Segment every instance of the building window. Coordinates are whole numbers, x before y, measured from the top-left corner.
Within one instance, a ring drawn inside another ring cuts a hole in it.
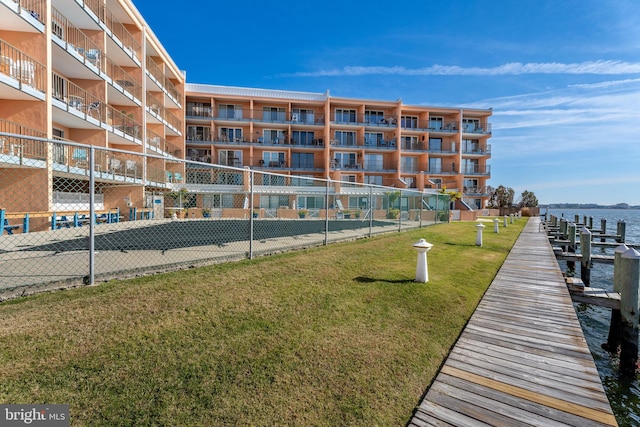
[[[339,109],[335,109],[335,114],[336,118],[335,119],[336,123],[356,123],[356,110]]]
[[[365,132],[365,145],[374,146],[379,146],[384,145],[384,135],[383,133],[379,133]]]
[[[417,129],[418,127],[418,117],[416,116],[401,116],[401,124],[402,128],[411,129]]]
[[[263,141],[257,141],[262,142],[270,144],[277,144],[285,142],[284,131],[282,130],[268,129],[263,130]]]
[[[262,174],[263,185],[268,186],[284,186],[285,184],[285,177],[281,175]]]
[[[285,113],[285,109],[282,107],[263,107],[263,121],[272,122],[284,122],[286,114]]]
[[[463,131],[466,132],[475,132],[479,130],[480,130],[480,123],[479,119],[463,119],[462,121]]]
[[[469,174],[476,173],[479,171],[478,164],[478,160],[476,159],[463,159],[462,163],[462,167],[463,167],[462,173]]]
[[[470,153],[476,153],[480,152],[479,144],[479,140],[475,139],[464,139],[463,138],[462,143],[463,152]]]
[[[315,181],[312,179],[308,179],[313,177],[310,176],[300,175],[296,176],[292,176],[291,179],[291,185],[294,186],[312,186],[313,188]]]
[[[187,107],[186,116],[202,117],[211,117],[211,103],[191,102],[187,102]]]
[[[276,209],[282,207],[288,207],[289,200],[289,196],[268,195],[260,196],[260,207],[267,209]]]
[[[187,139],[193,141],[211,141],[211,128],[207,126],[191,126],[191,125],[187,127]]]
[[[349,131],[335,131],[335,140],[337,145],[346,146],[352,146],[356,145],[356,133]]]
[[[243,119],[242,109],[242,105],[220,104],[218,108],[219,109],[218,114],[219,118],[226,119]]]
[[[417,158],[413,157],[401,157],[401,168],[402,172],[416,172],[417,170]]]
[[[404,149],[413,150],[423,149],[419,146],[418,138],[415,136],[403,136],[402,138],[401,136],[401,141],[402,145],[400,146]]]
[[[297,204],[298,208],[313,209],[325,209],[325,203],[324,205],[325,198],[321,196],[298,196],[297,200]]]
[[[218,164],[228,166],[242,167],[242,151],[238,150],[222,150],[218,152],[219,160]]]
[[[364,169],[368,171],[371,170],[383,170],[383,154],[365,154],[364,159]]]
[[[221,127],[220,130],[220,136],[219,134],[220,141],[229,142],[243,142],[242,132],[242,128],[231,128]]]
[[[217,175],[217,184],[232,185],[242,185],[242,173],[220,172]],[[231,202],[231,206],[224,206],[227,207],[233,207],[233,204]],[[234,195],[229,195],[232,197]]]
[[[357,168],[356,159],[356,153],[336,152],[335,154],[334,152],[336,167],[351,168]]]
[[[275,152],[265,151],[262,155],[262,161],[265,166],[274,167],[285,167],[285,152]]]
[[[314,110],[308,109],[298,109],[294,108],[292,111],[292,115],[291,122],[310,124],[314,124],[314,118],[315,114]]]
[[[440,158],[430,158],[429,161],[429,168],[428,172],[431,173],[442,173],[442,159]]]
[[[383,184],[383,177],[380,175],[365,175],[364,183],[369,184],[382,186]]]
[[[293,139],[293,143],[297,145],[311,145],[313,144],[314,136],[314,132],[304,131],[293,131],[292,133]]]
[[[441,152],[442,150],[442,138],[429,138],[429,150],[432,151],[437,152]]]
[[[309,169],[314,169],[314,157],[313,153],[292,153],[292,168]]]
[[[371,111],[367,110],[366,112],[365,110],[365,123],[370,124],[377,124],[381,123],[384,119],[384,112],[382,111]]]
[[[435,116],[431,116],[429,119],[429,128],[432,130],[439,130],[443,128],[444,119],[443,117]]]

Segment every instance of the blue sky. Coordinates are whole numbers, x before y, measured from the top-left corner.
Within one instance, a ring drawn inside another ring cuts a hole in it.
[[[494,108],[490,185],[512,187],[518,196],[525,190],[534,191],[541,204],[563,202],[640,205],[640,3],[636,0],[509,0],[387,1],[327,0],[319,2],[260,1],[184,1],[178,9],[175,2],[152,0],[132,0],[179,67],[187,72],[187,82],[210,84],[330,93],[334,96],[384,100],[402,99],[405,104],[460,107]]]

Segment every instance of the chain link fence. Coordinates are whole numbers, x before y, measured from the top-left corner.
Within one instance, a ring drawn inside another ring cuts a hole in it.
[[[187,161],[148,154],[83,145],[63,140],[50,141],[38,135],[26,135],[22,128],[19,133],[0,132],[0,223],[4,224],[0,244],[0,300],[37,291],[93,283],[117,277],[124,277],[260,256],[445,222],[449,221],[449,195],[272,173],[254,169]]]

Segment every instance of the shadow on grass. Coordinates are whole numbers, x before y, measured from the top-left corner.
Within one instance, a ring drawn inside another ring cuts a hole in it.
[[[392,280],[382,279],[367,277],[360,276],[353,279],[356,281],[362,283],[373,283],[377,282],[392,283],[415,283],[414,279],[402,279]]]

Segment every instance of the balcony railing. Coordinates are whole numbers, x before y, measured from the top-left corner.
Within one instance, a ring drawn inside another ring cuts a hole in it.
[[[491,152],[491,145],[487,143],[486,147],[463,147],[462,153],[464,154],[473,155],[489,155]]]
[[[462,174],[465,175],[490,175],[490,165],[465,165],[467,166],[463,167]]]
[[[116,84],[125,91],[132,95],[135,99],[140,100],[142,92],[142,87],[140,79],[136,78],[122,68],[109,58],[106,58],[106,72],[113,81]]]
[[[46,84],[45,67],[43,65],[11,45],[0,39],[0,73],[8,76],[18,81],[20,86],[26,85],[44,93]]]
[[[43,24],[45,24],[44,19],[46,15],[46,0],[11,0],[18,5],[21,10],[30,15],[38,21]]]
[[[105,101],[93,95],[67,79],[55,73],[52,73],[52,96],[53,98],[66,104],[67,109],[71,108],[86,115],[102,121],[106,116],[107,106]]]
[[[100,11],[99,16],[100,18],[111,31],[113,35],[122,43],[124,49],[130,51],[133,57],[141,57],[141,45],[131,33],[127,29],[113,14],[103,3],[99,3],[99,8]]]
[[[182,94],[164,73],[161,68],[151,57],[147,56],[146,61],[146,70],[167,93],[171,97],[172,97],[177,104],[181,106],[182,100]]]
[[[9,156],[19,158],[21,164],[24,159],[41,160],[46,159],[47,153],[47,143],[26,138],[4,136],[0,136],[0,156]],[[15,122],[4,119],[0,119],[0,132],[22,135],[26,137],[33,137],[46,138],[46,133],[38,130],[27,127]]]
[[[63,41],[67,43],[66,48],[73,48],[81,56],[84,63],[89,64],[95,67],[100,71],[104,71],[104,56],[100,48],[81,30],[76,27],[60,12],[56,9],[52,7],[52,35],[56,36]]]
[[[107,113],[107,124],[113,126],[114,131],[118,131],[135,139],[140,139],[142,127],[140,123],[136,120],[134,118],[132,113],[127,113],[123,111],[119,111],[109,105],[106,107]]]

